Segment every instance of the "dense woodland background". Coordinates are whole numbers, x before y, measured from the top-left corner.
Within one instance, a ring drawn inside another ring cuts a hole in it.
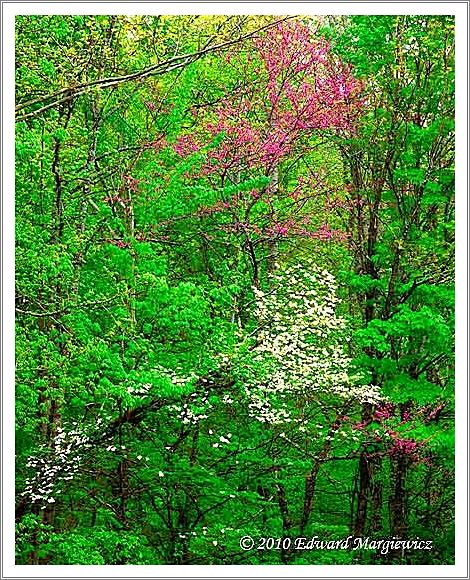
[[[304,18],[237,16],[20,16],[16,22],[16,134],[17,562],[31,564],[452,564],[454,556],[454,357],[454,21],[448,16],[371,16]],[[342,550],[240,550],[239,538],[318,536],[322,541],[350,536],[433,540],[433,550]]]

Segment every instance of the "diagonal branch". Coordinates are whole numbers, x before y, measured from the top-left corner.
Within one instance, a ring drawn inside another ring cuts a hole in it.
[[[16,312],[22,314],[35,317],[49,317],[64,314],[68,312],[73,308],[83,309],[87,309],[95,307],[99,307],[104,304],[108,304],[118,298],[120,294],[116,294],[108,298],[102,300],[86,302],[81,304],[73,305],[72,304],[60,309],[52,311],[37,312],[25,310],[17,307],[15,309]]]
[[[67,102],[81,95],[86,93],[91,89],[96,87],[101,89],[114,87],[123,83],[138,79],[141,80],[149,76],[164,74],[186,66],[199,59],[209,53],[232,46],[256,35],[260,32],[287,20],[293,18],[293,16],[288,16],[263,26],[251,32],[232,40],[206,47],[196,52],[172,57],[165,61],[156,64],[139,71],[120,76],[103,78],[79,84],[73,87],[67,87],[49,95],[37,98],[17,105],[15,111],[19,112],[28,107],[44,103],[42,106],[35,110],[17,117],[15,121],[21,121],[41,113],[62,103]]]

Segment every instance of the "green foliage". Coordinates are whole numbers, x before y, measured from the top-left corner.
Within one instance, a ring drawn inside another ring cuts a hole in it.
[[[251,103],[238,117],[265,137],[275,125],[269,114],[268,71],[256,45],[273,16],[60,16],[17,17],[16,232],[16,362],[17,562],[23,564],[449,564],[453,562],[453,364],[454,316],[453,21],[447,16],[364,16],[323,18],[318,32],[328,37],[333,51],[328,57],[340,73],[340,57],[363,83],[361,112],[352,128],[306,129],[287,153],[272,164],[240,159],[230,168],[212,156],[231,143],[227,130],[209,132],[225,107]],[[241,550],[239,540],[245,537],[316,537],[327,542],[357,535],[434,538],[434,551],[381,554],[370,550]],[[177,146],[186,140],[195,149],[184,155]]]

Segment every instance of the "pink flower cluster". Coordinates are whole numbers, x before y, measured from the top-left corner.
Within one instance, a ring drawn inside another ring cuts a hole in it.
[[[162,135],[158,137],[158,138],[148,142],[145,144],[145,148],[149,149],[153,148],[155,152],[158,152],[168,145],[168,144],[164,135]]]
[[[254,169],[264,175],[270,175],[281,160],[307,146],[304,136],[313,130],[352,130],[362,106],[359,96],[361,85],[352,75],[350,69],[333,57],[327,41],[322,38],[314,38],[309,27],[295,19],[278,24],[253,42],[265,71],[260,74],[260,86],[256,88],[258,97],[254,98],[249,85],[241,86],[220,102],[213,112],[213,118],[194,133],[180,136],[173,147],[175,153],[184,158],[204,148],[206,155],[202,167],[193,170],[205,176],[218,175],[225,177],[229,172],[236,173]],[[293,235],[324,241],[344,241],[349,237],[346,232],[330,228],[326,223],[315,230],[306,227],[310,219],[274,221],[262,228],[246,222],[240,217],[231,223],[219,227],[231,232],[253,232],[271,237],[282,238]],[[320,175],[313,175],[308,179],[299,179],[296,187],[289,195],[293,201],[303,200],[326,190]],[[196,215],[206,216],[237,208],[240,200],[232,199],[199,208]],[[261,196],[268,205],[278,192],[277,188],[268,187],[261,192],[254,190],[249,193],[256,202]],[[247,69],[249,59],[240,58],[236,66]],[[230,54],[228,62],[236,61],[236,55]],[[217,137],[221,137],[216,145],[209,145]]]
[[[389,451],[389,456],[406,455],[413,455],[419,450],[420,444],[415,441],[411,439],[401,439],[397,437]]]
[[[370,420],[367,420],[360,422],[353,425],[352,426],[353,430],[354,429],[360,430],[366,427],[370,424]]]
[[[334,209],[344,209],[348,211],[352,209],[353,205],[352,205],[351,201],[342,199],[339,197],[328,197],[325,203],[325,210],[330,211]]]
[[[360,83],[352,76],[350,68],[331,58],[328,42],[322,38],[312,38],[309,28],[297,21],[288,21],[270,29],[267,34],[255,43],[263,59],[268,75],[268,95],[272,108],[272,117],[277,124],[285,130],[294,127],[296,131],[301,130],[336,128],[352,128],[352,123],[357,112],[359,102],[357,98],[361,88]],[[352,101],[357,101],[355,106]]]
[[[393,416],[394,408],[393,404],[389,403],[385,403],[377,408],[375,411],[374,416],[374,420],[380,422]]]
[[[292,218],[282,223],[276,223],[266,230],[266,234],[272,237],[285,237],[288,235],[295,235],[312,239],[317,239],[323,241],[328,241],[343,242],[348,238],[348,234],[342,231],[330,228],[327,224],[323,224],[316,230],[308,230],[299,226],[299,224]],[[304,218],[304,223],[307,223]]]
[[[196,139],[191,135],[183,135],[179,136],[174,147],[175,152],[182,157],[185,157],[197,151],[201,148],[201,144],[197,143]]]
[[[435,408],[430,412],[426,415],[425,421],[430,421],[434,419],[437,419],[440,413],[445,406],[445,405],[446,404],[442,403]]]
[[[331,229],[327,224],[323,224],[317,231],[311,232],[305,231],[304,235],[311,238],[317,239],[323,241],[331,241],[342,242],[346,241],[349,237],[349,233],[339,230],[335,229]]]
[[[122,249],[127,248],[129,247],[129,243],[122,240],[108,239],[106,239],[106,243],[107,242],[118,247]]]
[[[216,121],[205,124],[204,131],[209,139],[224,132],[224,138],[217,148],[208,152],[207,162],[203,170],[203,174],[222,172],[242,166],[249,168],[271,167],[290,153],[302,134],[313,129],[351,129],[361,105],[358,96],[361,87],[348,68],[331,58],[328,43],[323,39],[312,39],[308,27],[297,21],[281,23],[256,40],[255,44],[267,72],[266,99],[267,108],[257,111],[257,117],[265,121],[255,123],[247,115],[253,107],[250,97],[240,89],[221,102],[215,112]],[[177,153],[184,157],[201,148],[201,142],[193,136],[186,135],[179,138],[174,148]]]

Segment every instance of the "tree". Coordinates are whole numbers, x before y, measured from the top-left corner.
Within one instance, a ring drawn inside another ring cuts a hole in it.
[[[408,523],[423,508],[421,503],[410,504],[408,479],[435,477],[435,472],[448,473],[450,453],[444,451],[443,462],[434,458],[434,446],[447,445],[452,424],[453,377],[453,167],[453,19],[449,17],[352,17],[336,44],[341,53],[346,47],[356,73],[366,79],[366,110],[357,137],[340,143],[348,181],[345,198],[349,206],[348,221],[355,274],[346,276],[364,324],[357,334],[358,344],[362,347],[361,366],[369,371],[373,382],[379,384],[393,403],[394,427],[404,440],[390,449],[393,484],[390,493],[391,533],[406,536]],[[367,503],[377,497],[374,471],[380,468],[364,459],[360,465],[360,487],[357,507],[356,534],[366,533],[376,518],[373,511],[367,516]],[[410,456],[423,444],[429,446],[430,460],[428,470],[420,469],[414,478],[410,473]],[[374,410],[366,405],[363,415],[364,425],[373,422]],[[449,505],[448,489],[438,501]],[[353,38],[358,49],[354,54],[349,51]]]

